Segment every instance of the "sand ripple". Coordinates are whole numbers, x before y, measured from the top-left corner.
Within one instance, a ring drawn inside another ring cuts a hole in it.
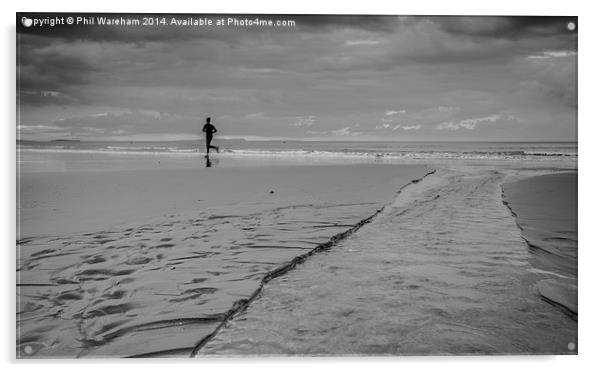
[[[353,225],[380,207],[374,203],[310,204],[282,207],[256,213],[234,214],[226,210],[211,210],[198,215],[157,221],[119,231],[106,231],[76,235],[25,239],[19,242],[18,277],[18,347],[20,355],[42,357],[167,355],[188,356],[197,342],[215,330],[236,303],[250,297],[258,288],[265,275],[290,260],[310,250]]]

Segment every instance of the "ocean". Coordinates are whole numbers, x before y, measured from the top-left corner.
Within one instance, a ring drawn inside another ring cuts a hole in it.
[[[291,157],[348,158],[420,159],[522,159],[535,160],[550,157],[577,158],[577,142],[378,142],[356,141],[262,141],[226,140],[216,138],[213,143],[221,147],[221,153],[216,156]],[[22,140],[18,142],[18,149],[28,151],[124,154],[148,154],[193,155],[204,151],[204,141],[118,142],[81,141],[61,140],[43,142]]]

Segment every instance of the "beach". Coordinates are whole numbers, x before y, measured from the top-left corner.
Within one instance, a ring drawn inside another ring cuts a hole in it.
[[[577,307],[558,299],[558,285],[575,285],[578,273],[561,269],[576,263],[576,187],[567,174],[576,175],[576,157],[562,149],[552,154],[510,149],[465,152],[465,145],[434,151],[399,153],[373,151],[374,144],[328,145],[326,150],[314,144],[307,150],[273,148],[237,150],[213,156],[211,168],[197,152],[181,150],[155,151],[147,146],[116,151],[96,148],[25,148],[19,155],[17,261],[17,356],[23,358],[250,355],[429,355],[452,354],[573,354],[577,352]],[[536,244],[530,232],[559,231],[573,239],[554,260],[563,265],[543,266],[530,245]],[[524,193],[535,192],[554,215],[529,205],[533,198]],[[559,199],[559,194],[575,202],[570,204],[545,203],[545,199]],[[547,195],[536,190],[542,183],[552,190]],[[542,223],[536,216],[553,216]],[[554,220],[554,229],[542,229]]]
[[[424,176],[427,171],[424,166],[356,165],[231,167],[206,168],[184,161],[154,169],[136,166],[138,159],[132,160],[132,169],[113,171],[99,165],[93,170],[58,170],[26,172],[20,176],[20,227],[17,270],[18,302],[18,351],[20,356],[51,357],[106,357],[148,355],[189,355],[198,342],[213,331],[239,302],[249,299],[259,288],[265,275],[285,266],[296,257],[307,253],[375,213],[405,185]],[[112,161],[102,156],[97,162]],[[78,162],[67,157],[64,163]]]

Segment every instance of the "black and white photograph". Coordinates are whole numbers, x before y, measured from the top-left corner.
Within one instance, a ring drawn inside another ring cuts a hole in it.
[[[16,359],[310,357],[504,356],[578,355],[578,322],[578,97],[577,93],[579,17],[574,12],[561,15],[469,15],[215,13],[48,13],[16,12],[16,148]]]

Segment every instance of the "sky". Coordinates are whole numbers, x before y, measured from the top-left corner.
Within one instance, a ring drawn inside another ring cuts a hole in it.
[[[322,140],[455,141],[577,141],[577,17],[416,17],[394,16],[198,15],[152,15],[170,20],[211,19],[214,24],[201,26],[163,25],[100,26],[94,13],[96,25],[64,25],[24,27],[21,17],[52,19],[56,14],[17,14],[17,127],[19,139],[44,140],[63,138],[86,140],[180,140],[200,138],[205,117],[211,117],[222,138]],[[223,18],[295,21],[292,27],[216,25]],[[141,20],[143,15],[120,15]]]

